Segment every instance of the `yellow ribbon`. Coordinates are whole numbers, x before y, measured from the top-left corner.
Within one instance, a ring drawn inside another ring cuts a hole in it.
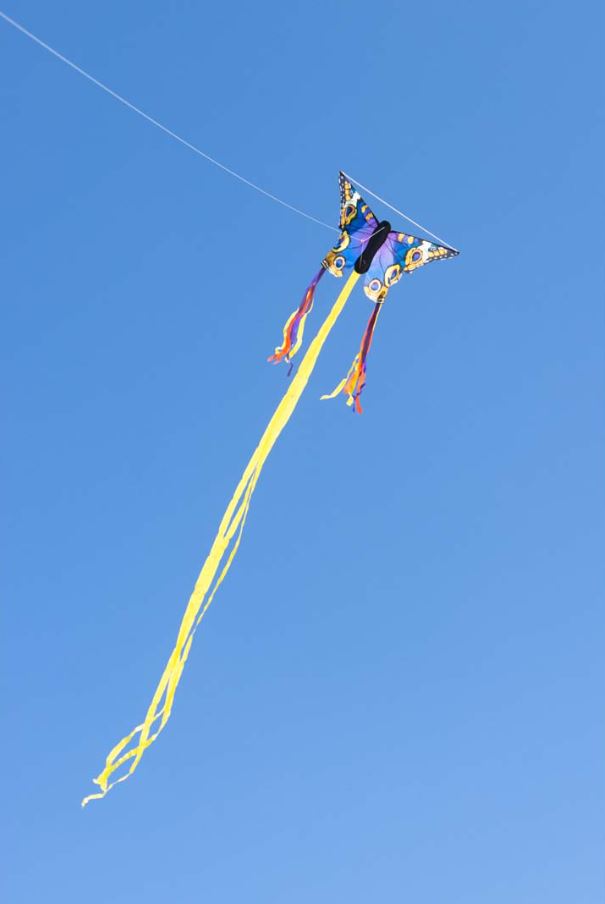
[[[135,771],[145,751],[157,738],[165,726],[171,714],[175,693],[189,654],[194,634],[232,563],[240,543],[252,496],[262,469],[273,446],[291,417],[305,389],[326,340],[343,309],[358,278],[355,270],[350,276],[324,322],[310,345],[251,458],[228,505],[209,553],[196,582],[185,611],[175,644],[142,723],[138,725],[109,752],[102,772],[93,781],[101,790],[84,798],[82,807],[94,799],[100,799],[115,785],[125,780]],[[128,770],[111,781],[112,776],[128,763]],[[227,557],[220,574],[216,577],[225,556]]]

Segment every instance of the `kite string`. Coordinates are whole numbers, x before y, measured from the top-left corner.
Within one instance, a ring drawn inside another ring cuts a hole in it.
[[[330,230],[338,233],[340,230],[282,199],[253,182],[219,161],[163,124],[88,72],[23,26],[0,9],[0,18],[49,53],[123,105],[179,143],[237,180],[271,200],[297,214]],[[458,250],[379,196],[366,186],[345,173],[351,181],[409,222],[452,250]]]
[[[448,248],[453,251],[459,251],[455,247],[446,242],[445,240],[414,220],[406,214],[399,210],[377,194],[347,173],[343,174],[357,187],[362,189],[377,200],[409,222],[429,235]]]
[[[112,748],[106,759],[104,768],[94,780],[100,791],[86,797],[82,802],[83,807],[91,800],[102,798],[116,784],[123,781],[135,771],[145,751],[158,737],[170,717],[176,690],[189,654],[194,634],[227,572],[239,547],[252,496],[263,467],[275,443],[291,417],[305,389],[326,340],[343,309],[360,275],[353,271],[308,349],[296,373],[269,422],[240,480],[223,517],[207,558],[201,570],[185,610],[174,647],[154,693],[143,722],[135,728]],[[130,765],[126,772],[111,781],[113,775],[130,760]],[[225,555],[226,561],[219,573]]]
[[[10,25],[62,62],[119,102],[173,139],[189,149],[229,175],[273,201],[307,219],[335,232],[340,232],[337,228],[319,219],[273,194],[222,163],[192,143],[185,139],[118,93],[38,37],[22,25],[0,10],[0,17]]]

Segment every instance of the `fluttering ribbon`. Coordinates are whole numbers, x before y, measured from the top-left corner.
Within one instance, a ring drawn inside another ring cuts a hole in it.
[[[336,387],[332,392],[321,396],[322,401],[334,398],[343,391],[347,396],[347,405],[352,406],[354,411],[361,414],[363,410],[360,401],[360,397],[366,383],[367,356],[371,347],[374,332],[382,303],[375,304],[363,334],[359,351],[355,357],[346,376]]]
[[[323,265],[322,266],[309,285],[298,308],[292,313],[284,325],[282,345],[276,348],[274,354],[268,358],[268,362],[277,363],[283,360],[288,364],[300,348],[302,343],[306,318],[312,309],[316,288],[321,278],[326,271]]]
[[[187,605],[178,633],[176,642],[143,720],[108,753],[103,771],[93,780],[100,790],[84,798],[81,805],[86,806],[90,801],[104,797],[113,786],[125,780],[134,773],[146,749],[152,745],[164,728],[172,712],[175,694],[190,651],[194,635],[232,563],[239,547],[252,496],[264,464],[274,445],[293,413],[306,387],[327,338],[343,309],[359,276],[353,271],[302,360],[298,370],[273,415],[241,478],[224,514],[207,558],[202,568]],[[317,284],[319,273],[309,288]]]

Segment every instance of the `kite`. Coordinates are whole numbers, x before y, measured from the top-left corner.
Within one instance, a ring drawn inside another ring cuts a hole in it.
[[[112,748],[99,775],[93,780],[100,790],[84,798],[82,806],[105,796],[110,789],[133,774],[146,750],[153,744],[166,725],[172,711],[175,694],[197,629],[237,554],[254,491],[267,457],[293,413],[306,387],[325,342],[359,279],[363,277],[364,292],[374,304],[357,353],[348,372],[334,390],[321,399],[330,399],[344,393],[353,412],[362,413],[360,398],[366,384],[367,360],[378,318],[390,288],[406,273],[411,273],[429,262],[451,258],[459,253],[455,248],[392,230],[388,221],[379,222],[347,176],[340,172],[340,240],[326,255],[298,306],[285,323],[282,342],[268,360],[274,363],[285,362],[292,371],[293,359],[302,346],[306,321],[313,308],[316,287],[325,273],[347,279],[333,306],[311,342],[248,463],[224,514],[209,553],[196,582],[181,622],[175,644],[142,722]]]

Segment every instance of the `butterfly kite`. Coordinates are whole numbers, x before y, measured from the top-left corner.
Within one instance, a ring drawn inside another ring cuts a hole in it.
[[[297,308],[288,319],[283,329],[283,341],[268,360],[276,363],[284,360],[292,369],[292,360],[302,345],[305,323],[312,309],[316,287],[325,273],[348,278],[332,308],[310,345],[246,467],[226,510],[207,558],[201,570],[185,611],[173,649],[143,720],[109,752],[103,769],[94,781],[100,790],[84,799],[83,805],[94,799],[102,798],[116,784],[125,780],[135,771],[145,751],[158,737],[170,717],[176,692],[196,630],[211,603],[237,552],[253,494],[263,466],[274,444],[292,415],[313,371],[323,346],[359,278],[363,276],[365,293],[374,303],[359,349],[347,374],[332,393],[321,398],[332,398],[343,392],[354,411],[362,412],[360,399],[366,382],[367,359],[379,315],[389,290],[403,276],[432,261],[449,258],[460,253],[453,248],[393,230],[387,221],[379,222],[346,175],[340,172],[341,209],[339,241],[326,255]]]

